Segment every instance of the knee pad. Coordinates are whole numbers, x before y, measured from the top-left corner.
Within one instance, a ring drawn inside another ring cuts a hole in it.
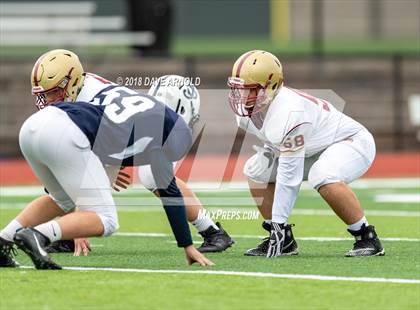
[[[314,163],[309,171],[308,178],[308,182],[316,191],[323,185],[340,182],[340,180],[336,171],[335,167],[327,163],[318,161]]]
[[[154,191],[156,188],[157,187],[151,170],[151,166],[149,165],[145,165],[147,166],[140,166],[138,170],[138,174],[140,181],[144,187],[151,191]]]
[[[103,236],[106,237],[111,235],[119,229],[119,225],[117,216],[115,215],[102,214],[98,214],[102,222],[104,229],[104,231]]]

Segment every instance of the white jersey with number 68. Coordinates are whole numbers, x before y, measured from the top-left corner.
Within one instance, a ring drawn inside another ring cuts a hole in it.
[[[262,126],[258,124],[257,115],[251,119],[247,117],[236,117],[240,127],[255,135],[262,141],[276,147],[280,151],[285,154],[297,151],[304,148],[304,153],[305,157],[311,156],[325,149],[332,144],[343,140],[353,135],[364,128],[361,124],[339,111],[330,103],[326,100],[314,97],[298,90],[283,86],[267,110]]]
[[[323,99],[317,98],[300,91],[283,86],[266,111],[248,118],[238,118],[239,126],[254,134],[263,142],[276,152],[278,157],[277,161],[278,165],[275,180],[275,191],[272,214],[272,221],[284,224],[293,209],[301,183],[303,179],[305,158],[324,151],[322,156],[309,171],[309,183],[317,189],[322,185],[331,182],[342,181],[349,182],[364,173],[373,161],[375,146],[370,134],[361,124],[339,111],[330,103]],[[340,145],[354,137],[355,142],[347,145]],[[257,180],[256,176],[247,176],[253,180]],[[245,168],[253,163],[247,161]]]

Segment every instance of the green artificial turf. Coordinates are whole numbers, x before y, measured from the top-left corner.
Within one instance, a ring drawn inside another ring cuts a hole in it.
[[[106,238],[91,238],[92,252],[87,257],[75,257],[70,254],[54,254],[53,259],[64,267],[80,267],[136,269],[128,272],[80,270],[40,271],[29,268],[9,269],[0,269],[1,288],[0,309],[7,309],[182,309],[188,308],[200,309],[291,309],[356,309],[360,308],[383,309],[418,309],[420,305],[420,283],[394,283],[278,278],[216,274],[150,273],[151,270],[199,271],[203,270],[271,273],[275,274],[400,279],[420,279],[420,230],[419,203],[375,203],[375,195],[387,193],[400,194],[418,193],[418,188],[395,189],[377,188],[355,190],[367,211],[412,211],[404,216],[378,215],[368,217],[381,238],[410,238],[396,241],[382,240],[387,253],[384,257],[348,258],[342,256],[353,244],[344,224],[333,215],[318,215],[302,214],[297,210],[328,210],[327,206],[313,191],[303,190],[296,206],[296,214],[291,217],[290,222],[295,223],[294,232],[301,252],[297,256],[268,259],[261,257],[245,257],[242,252],[260,242],[259,236],[267,234],[260,228],[261,220],[220,220],[228,232],[234,236],[235,244],[225,252],[206,255],[217,265],[211,267],[187,266],[182,249],[177,248],[172,236],[164,213],[159,206],[126,206],[119,211],[120,233],[135,233],[131,236],[121,234]],[[34,197],[22,195],[2,195],[0,211],[0,226],[2,227],[19,212],[19,207]],[[203,192],[197,194],[203,199],[219,197],[220,205],[213,205],[209,209],[226,209],[228,202],[236,197],[249,198],[247,191]],[[116,200],[123,202],[125,198],[151,199],[150,194],[131,190],[116,196]],[[24,266],[32,266],[31,260],[20,250],[16,259]],[[308,237],[343,237],[348,239],[335,241],[307,240]],[[201,242],[201,238],[191,226],[196,245]],[[238,206],[241,212],[253,210],[252,206]],[[159,233],[164,235],[154,236],[149,233]]]

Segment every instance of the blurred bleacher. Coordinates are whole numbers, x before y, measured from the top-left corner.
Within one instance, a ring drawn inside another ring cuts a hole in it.
[[[168,57],[141,57],[130,45],[148,45],[149,41],[117,41],[117,37],[131,32],[127,15],[130,1],[105,1],[60,1],[60,5],[70,5],[72,14],[65,16],[56,8],[46,15],[37,1],[0,2],[1,45],[0,56],[0,157],[16,156],[20,154],[17,142],[18,131],[23,122],[34,110],[29,78],[33,63],[44,50],[62,47],[72,49],[78,53],[86,70],[116,81],[118,77],[156,77],[166,74],[177,74],[200,78],[202,90],[218,89],[216,99],[204,95],[201,113],[206,124],[207,143],[201,147],[204,153],[223,153],[231,144],[227,132],[235,132],[234,117],[222,95],[234,60],[247,49],[259,48],[272,50],[284,64],[286,84],[299,89],[331,89],[346,101],[344,112],[360,121],[374,133],[379,151],[408,150],[420,150],[416,139],[417,125],[412,122],[408,99],[420,92],[420,17],[420,1],[363,0],[347,1],[330,0],[268,1],[194,1],[178,0],[172,1],[172,48]],[[313,29],[317,25],[322,27],[321,42],[316,42]],[[287,23],[272,23],[275,17],[288,15]],[[276,27],[286,27],[287,31],[276,33]],[[33,33],[43,36],[43,40],[34,40]],[[253,140],[248,139],[245,147],[248,151]],[[63,32],[72,37],[66,43]],[[116,54],[113,45],[122,45]],[[315,12],[322,12],[318,21]],[[156,4],[171,2],[156,0]],[[42,1],[44,6],[52,1]],[[313,6],[321,3],[321,9]],[[314,46],[320,50],[311,50]]]

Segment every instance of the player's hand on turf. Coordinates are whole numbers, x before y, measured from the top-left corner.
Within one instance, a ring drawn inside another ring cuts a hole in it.
[[[185,250],[188,265],[192,265],[193,263],[197,263],[201,265],[202,266],[212,266],[215,264],[207,258],[201,253],[192,245],[189,246],[184,248]]]
[[[121,167],[121,168],[119,171],[114,183],[113,184],[113,189],[117,191],[118,192],[125,189],[129,186],[131,182],[131,178],[130,175],[124,172],[125,167]]]
[[[78,238],[74,240],[75,245],[74,256],[80,256],[82,252],[84,256],[87,256],[91,249],[89,240],[85,238]]]

